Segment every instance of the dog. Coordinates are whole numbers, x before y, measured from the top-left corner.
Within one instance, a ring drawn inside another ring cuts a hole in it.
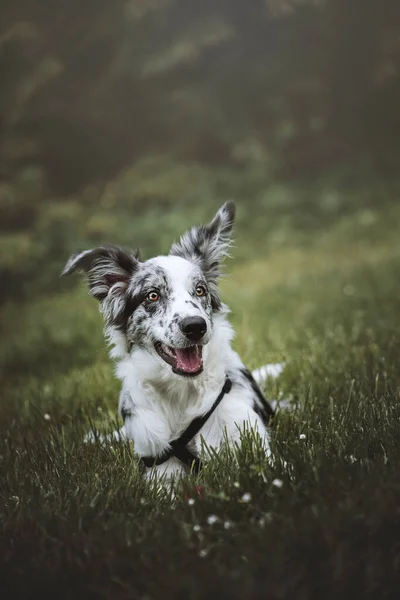
[[[218,287],[223,259],[228,255],[235,216],[235,204],[231,200],[222,206],[209,224],[193,227],[171,246],[170,254],[142,261],[139,251],[127,251],[115,246],[104,246],[74,254],[66,264],[63,276],[80,270],[85,273],[91,295],[98,299],[105,322],[105,336],[111,348],[110,355],[117,360],[116,372],[122,383],[118,409],[125,425],[115,436],[133,440],[135,452],[144,465],[145,473],[168,478],[202,469],[204,460],[213,456],[204,449],[220,450],[225,444],[240,444],[243,430],[251,429],[261,438],[265,451],[269,455],[269,422],[274,412],[254,378],[231,346],[233,330],[227,319],[228,308],[221,300]],[[256,374],[259,379],[271,373],[277,375],[281,369],[280,365],[260,368]]]

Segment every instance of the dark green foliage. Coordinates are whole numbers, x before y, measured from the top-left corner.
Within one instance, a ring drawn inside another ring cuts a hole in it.
[[[399,165],[399,43],[400,9],[397,0],[253,0],[250,6],[241,0],[203,0],[199,4],[182,0],[120,0],[116,2],[71,0],[67,3],[21,0],[1,7],[0,74],[2,85],[0,108],[2,116],[1,173],[8,181],[23,167],[34,164],[44,169],[46,186],[50,193],[70,194],[93,182],[105,183],[142,156],[157,152],[206,165],[231,166],[240,169],[254,159],[286,178],[314,176],[344,161],[394,173]]]

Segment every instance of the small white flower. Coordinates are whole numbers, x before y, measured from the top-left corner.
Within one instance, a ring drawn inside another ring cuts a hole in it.
[[[193,526],[193,531],[195,532],[199,532],[201,529],[200,525],[197,524]]]
[[[228,521],[225,521],[224,524],[224,529],[230,529],[232,526],[232,522]]]
[[[299,439],[301,440],[305,440],[307,436],[305,435],[307,434],[302,434],[304,433],[300,434]]]
[[[272,481],[272,485],[273,485],[278,488],[281,488],[283,485],[283,481],[280,479],[277,478]]]
[[[216,515],[210,515],[207,517],[207,521],[208,525],[212,525],[216,523],[219,519]]]
[[[262,528],[273,520],[273,517],[271,513],[270,512],[266,512],[259,520],[259,526]]]
[[[49,414],[47,413],[44,414],[44,419],[47,421],[49,421],[51,418]]]
[[[233,484],[233,485],[235,488],[239,488],[240,486],[239,482],[237,481],[236,480]]]
[[[349,459],[352,464],[356,462],[357,460],[357,459],[354,455],[350,455],[349,458]]]
[[[199,556],[203,558],[207,556],[208,552],[208,550],[206,549],[202,549],[201,551],[200,549]]]
[[[250,493],[246,493],[241,497],[241,501],[247,503],[251,501],[252,497]]]
[[[195,504],[195,500],[193,498],[189,498],[188,500],[188,504],[189,506],[193,506]]]
[[[259,522],[261,527],[264,527],[264,525],[270,523],[273,519],[272,513],[268,512],[261,517]]]

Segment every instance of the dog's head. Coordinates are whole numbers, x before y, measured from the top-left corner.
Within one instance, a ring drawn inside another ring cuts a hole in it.
[[[228,252],[235,213],[234,202],[228,202],[223,205],[209,225],[191,228],[179,241],[173,245],[168,256],[160,256],[144,261],[140,260],[139,252],[129,252],[113,246],[101,247],[79,253],[71,257],[63,272],[64,276],[79,270],[86,272],[90,293],[99,300],[109,333],[120,332],[124,337],[128,353],[137,348],[145,350],[177,375],[194,377],[203,371],[203,348],[210,340],[213,329],[213,315],[222,308],[218,293],[218,281],[221,261]]]

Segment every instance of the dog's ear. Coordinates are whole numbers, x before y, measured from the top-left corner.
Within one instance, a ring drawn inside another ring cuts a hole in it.
[[[81,271],[85,272],[91,294],[102,303],[106,299],[111,289],[113,297],[123,296],[127,288],[130,278],[139,265],[139,252],[131,253],[114,246],[105,246],[94,249],[81,252],[71,256],[64,269],[61,275],[68,275],[76,271]]]
[[[220,268],[220,264],[224,257],[227,256],[231,240],[231,234],[235,217],[235,204],[231,201],[227,201],[219,210],[212,221],[207,225],[194,227],[184,234],[179,241],[172,246],[170,254],[184,258],[197,264],[202,270],[209,286],[213,308],[217,310],[222,306],[218,294],[218,279],[221,275]]]
[[[212,221],[207,225],[194,227],[184,234],[179,241],[172,246],[170,254],[182,257],[199,265],[203,271],[208,281],[216,284],[217,280],[220,275],[220,263],[227,254],[231,241],[231,232],[233,227],[235,216],[235,205],[233,201],[228,201],[219,210]]]

